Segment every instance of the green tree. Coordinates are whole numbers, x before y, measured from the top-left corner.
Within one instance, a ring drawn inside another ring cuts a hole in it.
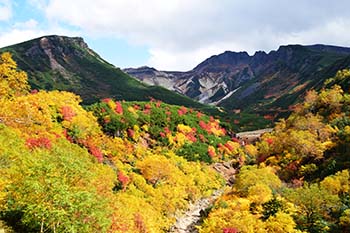
[[[299,229],[306,230],[311,233],[322,232],[328,232],[335,220],[330,216],[339,209],[341,203],[339,197],[331,193],[327,190],[317,184],[313,184],[309,185],[303,185],[305,186],[300,188],[294,189],[286,189],[285,197],[297,207],[297,213],[295,216],[295,220]]]

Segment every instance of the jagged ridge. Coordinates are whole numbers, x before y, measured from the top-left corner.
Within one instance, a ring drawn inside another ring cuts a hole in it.
[[[350,48],[325,45],[312,45],[308,46],[296,45],[289,45],[285,46],[280,46],[278,50],[267,53],[260,51],[251,56],[244,52],[235,52],[227,51],[221,54],[212,56],[204,61],[188,72],[175,72],[159,71],[153,68],[145,67],[135,69],[129,68],[124,71],[144,82],[153,85],[159,85],[186,95],[203,103],[207,103],[222,106],[228,109],[241,109],[264,114],[270,114],[274,115],[288,111],[289,106],[299,101],[299,97],[303,95],[305,91],[311,88],[318,88],[325,79],[335,74],[336,70],[349,67],[349,62]]]

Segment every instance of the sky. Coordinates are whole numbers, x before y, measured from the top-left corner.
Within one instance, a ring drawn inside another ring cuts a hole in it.
[[[106,60],[118,67],[124,68],[131,67],[150,66],[160,70],[172,70],[185,71],[193,68],[208,57],[228,50],[237,52],[246,51],[252,55],[257,51],[269,51],[278,49],[279,45],[294,44],[327,44],[350,47],[350,0],[344,0],[228,0],[51,0],[0,0],[0,47],[6,46],[47,35],[79,36],[84,38],[90,48],[97,52]]]

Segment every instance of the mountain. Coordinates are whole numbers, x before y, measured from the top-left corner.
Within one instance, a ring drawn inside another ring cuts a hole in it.
[[[350,48],[318,44],[309,46],[295,45],[280,46],[278,50],[267,53],[260,51],[251,56],[245,52],[235,52],[227,51],[221,54],[210,57],[188,72],[161,71],[147,67],[143,67],[135,69],[131,68],[123,70],[127,73],[150,85],[159,85],[190,97],[201,102],[221,106],[227,109],[242,109],[250,112],[276,116],[289,111],[289,107],[299,101],[306,91],[313,88],[319,89],[326,78],[333,76],[337,70],[350,67]]]
[[[89,48],[82,38],[77,37],[54,36],[46,36],[35,39],[0,49],[0,52],[8,51],[12,53],[14,59],[18,64],[19,69],[23,70],[28,73],[30,86],[34,89],[59,90],[65,90],[73,92],[80,95],[86,104],[92,103],[104,98],[112,98],[122,100],[147,100],[154,98],[168,103],[196,107],[202,107],[204,106],[187,97],[172,92],[162,87],[146,85],[130,76],[106,61],[95,52]]]

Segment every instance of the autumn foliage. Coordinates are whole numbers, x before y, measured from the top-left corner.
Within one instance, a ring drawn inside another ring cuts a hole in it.
[[[11,229],[16,232],[166,232],[174,222],[176,216],[186,210],[189,204],[223,187],[225,182],[211,167],[213,163],[221,162],[237,171],[233,187],[227,187],[223,195],[207,210],[208,216],[199,228],[199,232],[350,232],[349,176],[350,121],[349,72],[345,70],[326,82],[326,87],[319,92],[310,91],[305,98],[305,102],[295,107],[295,111],[288,119],[280,120],[271,133],[265,133],[256,145],[248,144],[242,145],[241,141],[228,135],[223,123],[194,109],[166,104],[156,100],[148,102],[126,102],[109,98],[84,108],[80,104],[81,98],[73,93],[56,91],[29,91],[26,74],[18,70],[9,53],[4,53],[0,61],[0,229]]]
[[[9,54],[2,54],[0,64],[0,232],[4,223],[7,227],[20,232],[161,232],[173,225],[175,213],[186,209],[189,203],[209,194],[223,185],[222,179],[207,165],[196,162],[189,162],[177,153],[182,144],[197,142],[197,131],[193,128],[194,122],[187,122],[181,126],[180,122],[183,118],[168,126],[163,123],[174,117],[179,108],[185,117],[189,112],[183,108],[175,107],[156,101],[145,103],[128,103],[107,99],[87,110],[80,105],[81,99],[72,93],[56,91],[40,91],[29,92],[25,73],[16,70],[16,65]],[[160,140],[160,131],[165,133],[164,141]],[[174,140],[173,145],[168,141],[168,137]]]
[[[349,210],[349,190],[350,178],[349,174],[350,122],[350,100],[349,96],[350,78],[350,70],[343,70],[338,72],[336,76],[326,81],[324,88],[318,92],[310,90],[305,97],[305,101],[294,108],[294,112],[287,119],[283,119],[276,123],[273,131],[262,136],[255,148],[246,148],[246,152],[253,155],[255,166],[243,166],[236,178],[236,182],[214,205],[208,217],[200,228],[200,232],[263,232],[346,232],[350,231]]]

